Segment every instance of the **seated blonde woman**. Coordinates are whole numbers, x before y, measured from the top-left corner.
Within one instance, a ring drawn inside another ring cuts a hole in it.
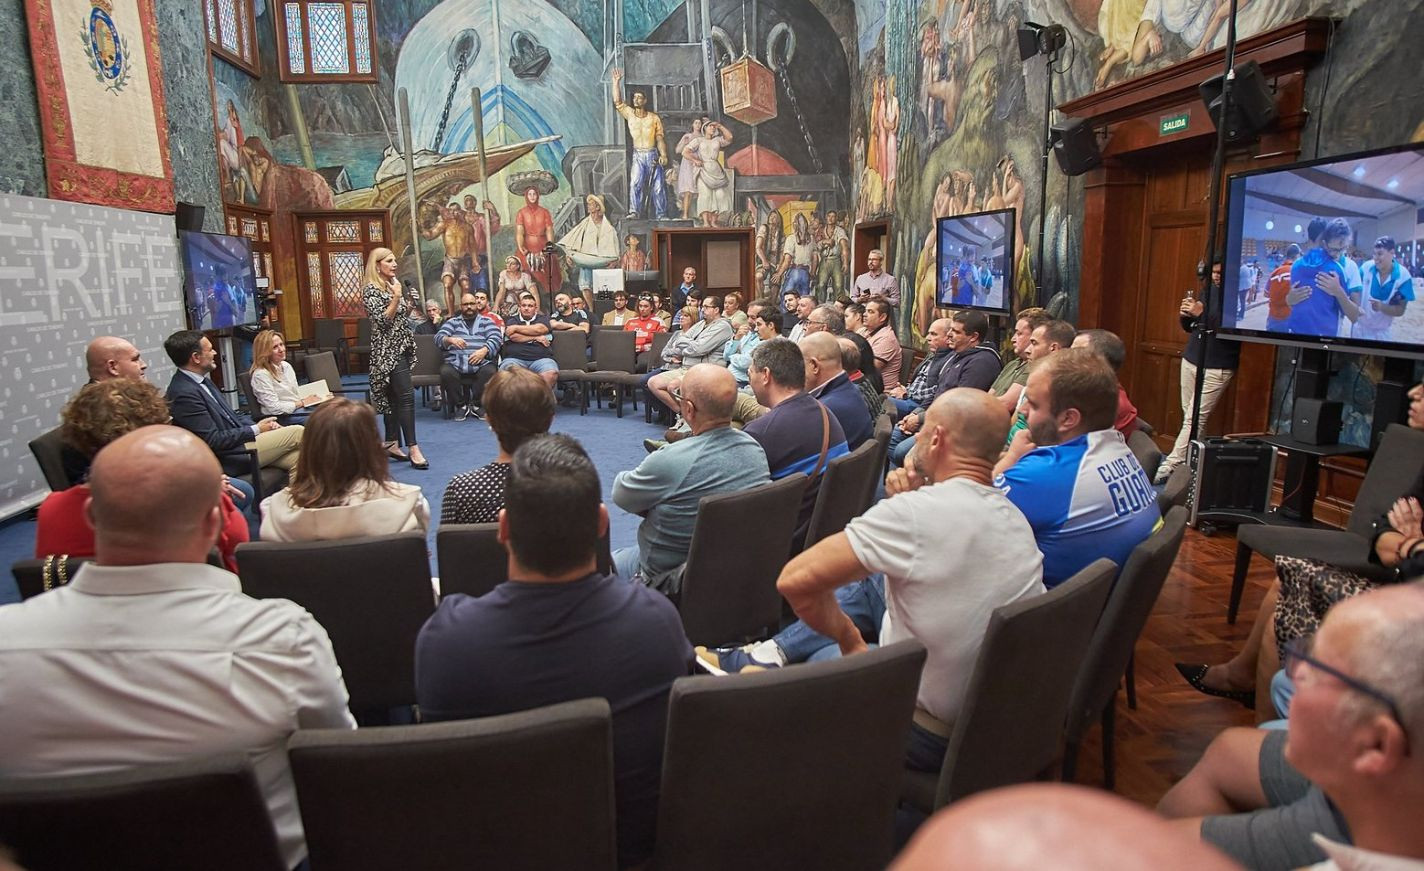
[[[299,384],[293,367],[287,362],[284,336],[273,330],[263,330],[255,338],[253,344],[253,363],[249,371],[253,393],[259,407],[251,413],[253,418],[275,417],[283,424],[304,422],[309,405],[298,392]]]
[[[376,428],[374,413],[369,405],[335,397],[318,407],[307,420],[302,452],[290,485],[262,502],[261,539],[275,541],[310,541],[355,538],[427,529],[429,522],[429,506],[419,487],[394,481],[390,476],[387,457]]]

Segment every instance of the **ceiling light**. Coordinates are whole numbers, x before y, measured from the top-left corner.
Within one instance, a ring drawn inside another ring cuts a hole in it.
[[[1274,230],[1275,225],[1273,220],[1267,220],[1265,223],[1265,229],[1269,231],[1270,230]]]

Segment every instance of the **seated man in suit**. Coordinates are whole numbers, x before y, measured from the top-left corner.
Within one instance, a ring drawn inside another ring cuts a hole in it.
[[[270,416],[255,423],[229,409],[209,376],[216,367],[216,351],[208,338],[198,331],[184,330],[170,335],[164,342],[165,350],[177,368],[167,389],[166,397],[174,424],[190,431],[204,441],[217,456],[226,475],[240,475],[251,471],[245,451],[251,447],[256,447],[260,466],[281,468],[290,474],[296,467],[303,430],[302,425],[282,426]]]

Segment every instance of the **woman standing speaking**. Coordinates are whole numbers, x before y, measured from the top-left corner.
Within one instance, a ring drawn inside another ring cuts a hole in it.
[[[408,460],[415,469],[428,469],[429,465],[419,448],[415,436],[412,370],[415,359],[414,337],[409,317],[412,308],[418,304],[405,296],[396,277],[397,261],[392,250],[377,247],[369,254],[364,277],[363,302],[372,325],[369,373],[372,403],[376,411],[384,416],[385,444],[387,455],[394,460]],[[403,440],[409,454],[399,449]]]

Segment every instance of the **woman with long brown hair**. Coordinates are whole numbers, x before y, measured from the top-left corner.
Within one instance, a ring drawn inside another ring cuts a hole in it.
[[[305,541],[353,538],[427,529],[430,509],[418,486],[393,481],[376,428],[374,413],[368,405],[339,397],[325,402],[308,419],[303,439],[303,449],[290,485],[262,502],[262,540]]]
[[[429,465],[416,442],[412,374],[415,361],[414,335],[409,317],[415,303],[404,294],[396,277],[397,261],[393,252],[386,248],[375,248],[369,255],[364,276],[363,303],[371,322],[371,352],[369,366],[370,396],[375,409],[384,416],[386,454],[390,459],[407,460],[417,469],[428,469]],[[403,439],[409,454],[399,450]]]

